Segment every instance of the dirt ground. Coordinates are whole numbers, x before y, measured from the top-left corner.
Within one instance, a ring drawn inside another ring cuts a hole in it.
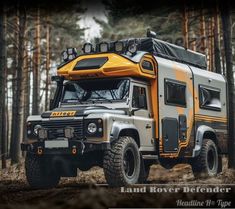
[[[7,169],[0,171],[0,208],[17,209],[26,208],[24,209],[65,208],[92,208],[96,209],[118,207],[149,207],[176,207],[176,200],[181,199],[185,200],[202,199],[216,199],[221,198],[225,200],[231,200],[235,190],[229,194],[190,194],[180,192],[175,194],[161,193],[122,193],[120,188],[111,188],[107,186],[102,169],[97,167],[94,168],[86,172],[80,172],[77,178],[62,178],[62,179],[58,187],[50,190],[32,190],[28,185],[25,178],[23,159],[20,164],[11,166]],[[151,169],[147,186],[154,185],[162,187],[190,185],[212,185],[214,186],[218,184],[235,184],[235,172],[224,167],[223,172],[215,178],[212,178],[196,180],[191,171],[191,167],[187,165],[176,165],[172,170],[167,170],[158,165],[151,166]]]

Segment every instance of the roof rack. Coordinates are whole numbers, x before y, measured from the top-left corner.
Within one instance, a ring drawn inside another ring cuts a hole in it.
[[[144,38],[136,39],[136,40],[138,44],[138,50],[148,52],[160,57],[171,60],[186,64],[197,67],[202,69],[206,69],[207,65],[206,56],[203,54],[189,50],[179,46],[151,37],[146,37],[148,38]],[[127,42],[130,40],[128,39],[124,40],[121,41],[125,42]]]

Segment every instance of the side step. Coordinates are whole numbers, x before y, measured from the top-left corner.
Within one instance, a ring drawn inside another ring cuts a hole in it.
[[[142,158],[145,160],[158,160],[158,155],[142,155]]]

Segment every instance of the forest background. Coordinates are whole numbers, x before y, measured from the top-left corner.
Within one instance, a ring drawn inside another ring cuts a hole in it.
[[[62,62],[61,52],[69,47],[76,47],[81,54],[82,45],[87,41],[94,43],[117,40],[125,38],[131,38],[145,37],[148,28],[156,32],[158,38],[207,55],[208,70],[222,74],[228,78],[230,104],[229,134],[233,139],[235,135],[234,114],[234,85],[235,41],[235,10],[229,1],[212,1],[201,0],[196,2],[179,0],[173,2],[169,0],[158,1],[156,6],[147,2],[128,0],[124,2],[116,0],[95,2],[68,0],[55,4],[41,1],[32,3],[17,1],[13,3],[1,3],[0,8],[0,119],[0,145],[1,167],[7,168],[7,161],[11,161],[11,165],[19,162],[23,155],[20,150],[20,143],[26,139],[26,130],[25,123],[28,116],[34,114],[39,114],[48,109],[50,101],[53,84],[50,79],[52,75],[56,75],[56,68]],[[235,150],[234,143],[229,147]],[[230,162],[231,166],[235,162]]]

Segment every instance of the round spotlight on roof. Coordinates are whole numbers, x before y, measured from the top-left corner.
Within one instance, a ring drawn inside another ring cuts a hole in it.
[[[133,42],[129,44],[128,47],[128,51],[132,54],[133,54],[137,52],[137,44],[134,42]]]
[[[77,49],[75,48],[67,48],[66,50],[62,52],[62,58],[64,62],[67,62],[77,57]]]
[[[75,48],[67,48],[67,51],[69,55],[77,55],[77,49]]]
[[[89,53],[93,52],[93,47],[91,43],[86,43],[84,44],[82,49],[84,53]]]
[[[124,46],[123,42],[119,41],[118,41],[114,43],[114,47],[115,51],[116,52],[120,53],[123,52],[124,48]]]
[[[109,44],[106,42],[101,42],[101,44],[100,42],[98,46],[99,48],[99,52],[108,52],[109,48]]]
[[[77,57],[77,49],[75,48],[67,48],[68,60],[71,60]]]
[[[69,56],[67,50],[66,50],[62,52],[62,58],[64,62],[67,62],[69,58]]]

